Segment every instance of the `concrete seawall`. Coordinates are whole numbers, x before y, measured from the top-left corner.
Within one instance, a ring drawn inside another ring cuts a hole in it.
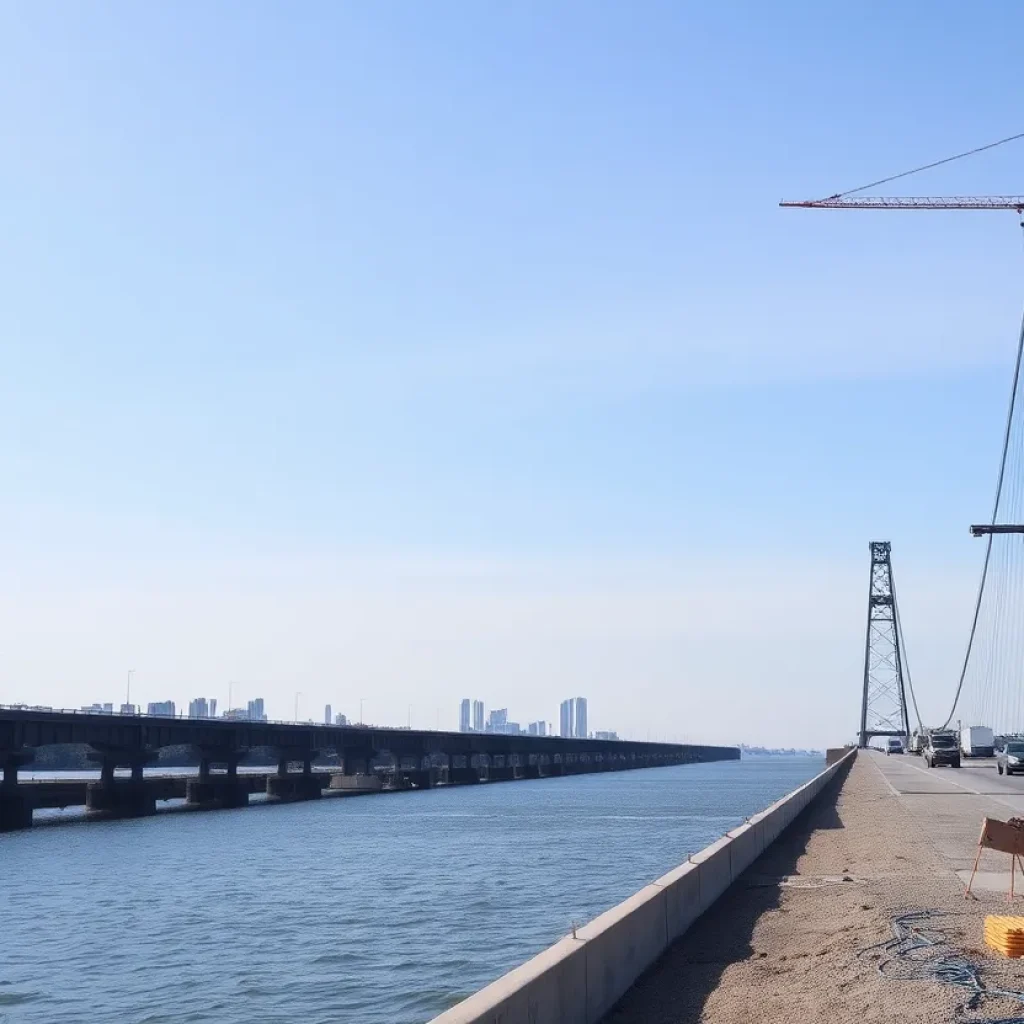
[[[434,1019],[432,1024],[597,1024],[643,973],[706,911],[856,755],[852,750],[828,766],[823,772],[643,889],[552,946]]]

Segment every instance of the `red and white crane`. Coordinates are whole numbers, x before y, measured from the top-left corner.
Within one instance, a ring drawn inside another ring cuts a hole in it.
[[[779,205],[785,208],[895,210],[1014,210],[1024,215],[1024,195],[961,196],[943,197],[888,197],[866,196],[857,194],[877,186],[927,170],[1024,138],[1024,132],[1009,137],[849,190],[816,200],[792,201],[782,201]]]

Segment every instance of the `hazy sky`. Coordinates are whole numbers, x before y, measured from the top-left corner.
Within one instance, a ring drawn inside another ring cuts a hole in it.
[[[37,4],[0,7],[0,190],[0,700],[65,705],[122,698],[129,668],[136,700],[208,696],[265,697],[271,717],[321,717],[324,705],[383,724],[457,725],[458,698],[474,696],[520,720],[555,719],[561,697],[588,695],[591,727],[639,736],[817,745],[849,739],[859,716],[869,539],[891,539],[911,659],[926,716],[944,716],[965,639],[981,549],[966,528],[989,512],[1024,281],[1021,236],[1014,214],[783,212],[777,200],[826,195],[1020,130],[1020,41],[991,27],[1015,18],[1017,6],[985,2],[965,19],[962,4],[870,4],[851,11],[808,3],[564,2]],[[1019,144],[888,187],[906,194],[1024,192]]]

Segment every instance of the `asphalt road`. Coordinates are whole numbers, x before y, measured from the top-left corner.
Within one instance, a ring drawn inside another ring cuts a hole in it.
[[[919,755],[886,755],[871,751],[869,756],[908,814],[915,818],[921,829],[966,883],[976,858],[982,819],[988,817],[1004,820],[1014,816],[1024,817],[1024,775],[1009,777],[997,775],[995,759],[973,759],[959,768],[927,768]],[[1010,886],[1009,857],[992,851],[984,851],[975,887],[1006,892]],[[1024,880],[1017,876],[1017,890],[1024,893]]]

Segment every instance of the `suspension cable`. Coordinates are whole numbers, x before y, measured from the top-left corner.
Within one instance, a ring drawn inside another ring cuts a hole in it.
[[[919,732],[923,733],[924,729],[912,683],[910,667],[906,649],[905,636],[900,615],[893,575],[889,574],[893,598],[894,615],[899,644],[902,652],[902,665],[916,716]]]
[[[995,526],[999,509],[1007,461],[1014,411],[1019,383],[1022,359],[1024,352],[1024,317],[1022,317],[1012,384],[1003,442],[1001,459],[990,525]],[[986,551],[965,655],[952,707],[948,716],[941,728],[946,728],[952,720],[961,694],[973,647],[988,573],[994,535],[990,533],[987,538]]]

